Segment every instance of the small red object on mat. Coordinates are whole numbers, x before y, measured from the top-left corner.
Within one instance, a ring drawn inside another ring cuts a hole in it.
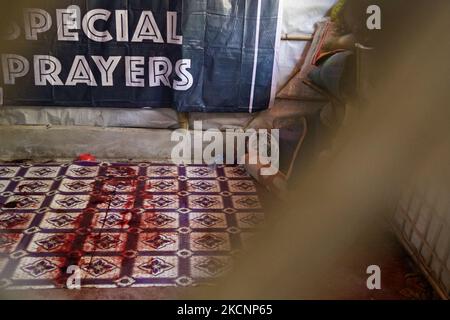
[[[87,153],[88,154],[80,154],[77,159],[77,161],[78,161],[95,162],[96,160],[95,156],[92,155]]]

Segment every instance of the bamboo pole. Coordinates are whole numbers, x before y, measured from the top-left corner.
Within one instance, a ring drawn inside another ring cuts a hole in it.
[[[281,38],[282,41],[310,41],[313,39],[313,35],[305,34],[283,34]]]

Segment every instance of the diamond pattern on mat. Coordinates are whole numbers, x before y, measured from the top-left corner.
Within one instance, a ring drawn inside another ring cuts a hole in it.
[[[0,230],[6,230],[27,229],[34,218],[34,214],[24,213],[12,213],[6,212],[1,214],[0,215]]]
[[[117,276],[120,271],[120,264],[115,261],[121,259],[115,259],[107,257],[103,258],[104,257],[83,257],[80,261],[79,267],[85,272],[83,278],[106,278],[110,276]]]
[[[20,167],[15,167],[3,166],[5,167],[0,167],[0,178],[4,179],[6,178],[10,178],[14,177],[17,173],[19,171]]]
[[[50,280],[44,286],[52,285],[53,279],[58,279],[61,275],[61,266],[65,265],[65,258],[61,257],[47,257],[43,258],[35,257],[26,257],[19,260],[17,267],[11,277],[11,280],[22,280],[20,281],[29,280],[30,284],[37,280]]]
[[[8,181],[4,181],[0,180],[0,193],[4,192],[7,188],[9,184],[9,182]]]
[[[13,196],[8,198],[3,205],[3,209],[15,209],[32,210],[36,210],[40,208],[45,199],[45,197],[44,196],[36,195],[22,195],[20,196]]]
[[[55,253],[56,252],[60,253],[64,252],[66,253],[71,251],[71,245],[75,238],[75,234],[65,233],[52,234],[42,233],[36,233],[33,238],[27,249],[28,252],[34,252],[38,253],[51,252]]]
[[[68,177],[79,178],[92,178],[97,176],[99,171],[99,167],[97,166],[84,166],[72,165],[68,167],[67,175]]]
[[[53,178],[57,177],[58,173],[59,173],[60,167],[46,166],[41,166],[43,167],[36,166],[38,167],[30,167],[24,176],[26,178]]]
[[[169,228],[176,229],[179,227],[179,213],[165,212],[146,212],[141,215],[141,222],[140,227],[143,229],[150,229],[148,228],[155,229],[153,228],[165,229]]]
[[[16,193],[45,193],[49,192],[54,181],[50,180],[26,180],[19,182],[14,191]]]
[[[79,266],[82,287],[106,288],[119,287],[177,286],[190,286],[225,274],[231,267],[232,253],[244,249],[246,240],[264,220],[256,185],[241,166],[219,166],[152,164],[99,163],[76,164],[0,165],[0,286],[13,289],[46,288],[64,288],[68,266],[73,265]]]
[[[217,257],[211,256],[213,257],[193,257],[191,267],[191,273],[197,277],[203,277],[207,278],[213,276],[211,277],[216,277],[220,275],[230,267],[231,261],[230,257]]]

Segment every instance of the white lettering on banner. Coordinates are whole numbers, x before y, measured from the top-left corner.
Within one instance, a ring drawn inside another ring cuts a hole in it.
[[[18,39],[21,34],[21,30],[17,23],[13,22],[8,25],[7,24],[5,35],[5,40],[14,40]]]
[[[94,27],[95,22],[99,20],[108,21],[111,14],[111,12],[107,10],[101,9],[93,9],[84,16],[82,24],[83,30],[88,38],[95,41],[100,42],[108,42],[114,39],[108,31],[99,31]]]
[[[143,11],[142,13],[132,40],[134,42],[142,42],[145,40],[150,40],[156,43],[165,43],[162,37],[159,29],[157,25],[152,12],[150,11]]]
[[[129,41],[128,20],[128,11],[126,10],[116,10],[115,16],[116,18],[116,33],[117,41],[120,42],[127,42]]]
[[[120,56],[108,57],[110,58],[106,61],[103,57],[99,56],[92,56],[92,58],[101,73],[102,82],[102,86],[113,86],[114,84],[113,77],[113,73],[117,67],[121,59],[121,57]]]
[[[4,79],[4,83],[8,85],[14,85],[16,79],[24,76],[28,73],[30,68],[29,63],[27,59],[19,55],[11,54],[2,54],[2,67]]]
[[[126,87],[168,87],[178,91],[187,91],[194,85],[194,78],[190,71],[192,63],[191,59],[181,59],[173,61],[169,57],[159,56],[154,57],[134,56],[103,56],[98,53],[92,56],[82,55],[76,55],[70,67],[64,68],[61,60],[54,56],[48,55],[34,55],[29,60],[25,57],[15,54],[1,54],[1,63],[4,85],[15,85],[18,80],[28,75],[30,71],[30,63],[33,62],[34,82],[35,86],[75,86],[80,85],[109,87],[116,85],[114,77],[118,68],[124,68],[124,79]],[[56,8],[54,14],[56,41],[73,42],[81,41],[83,35],[95,42],[103,43],[112,41],[141,43],[148,42],[159,44],[183,45],[183,36],[177,32],[178,26],[178,14],[175,10],[165,12],[166,25],[159,27],[152,11],[146,9],[136,16],[136,26],[130,30],[128,9],[119,10],[93,9],[88,11],[83,15],[79,6],[71,5],[66,8]],[[23,33],[20,25],[11,21],[7,36],[7,40],[15,40],[22,36],[27,40],[34,41],[45,40],[45,33],[52,29],[52,17],[49,12],[38,8],[25,8],[23,12]],[[69,70],[66,80],[62,79],[63,70]],[[164,38],[160,30],[165,30],[166,34]]]
[[[130,57],[125,57],[125,62],[126,86],[131,87],[145,87],[145,80],[140,77],[144,76],[145,71],[144,69],[145,57]]]
[[[177,44],[182,45],[183,41],[183,37],[179,35],[176,34],[177,26],[177,13],[175,12],[169,12],[171,11],[167,12],[167,43],[173,44]]]
[[[150,87],[161,86],[162,84],[166,86],[171,87],[169,77],[172,72],[172,65],[169,59],[164,57],[153,57],[149,59],[150,79],[149,83]]]
[[[74,86],[78,84],[85,84],[89,86],[97,86],[97,84],[87,61],[84,56],[76,56],[69,74],[68,78],[66,82],[66,86]]]
[[[191,88],[193,84],[193,78],[191,74],[187,70],[191,68],[191,60],[189,59],[184,59],[177,61],[175,68],[176,75],[181,79],[181,81],[175,80],[174,81],[173,85],[173,89],[180,91],[185,91]]]
[[[38,33],[43,33],[51,29],[52,24],[52,20],[50,14],[46,11],[41,9],[33,8],[29,8],[24,10],[24,17],[25,21],[24,25],[25,31],[25,38],[28,40],[38,40]]]
[[[100,85],[105,87],[114,85],[114,73],[117,69],[122,59],[122,56],[111,56],[106,58],[102,56],[91,56],[93,64],[89,64],[88,58],[82,55],[75,56],[66,81],[62,81],[60,75],[62,70],[62,66],[60,60],[54,56],[46,55],[34,55],[33,57],[35,86],[44,86],[48,85],[55,86],[75,86],[81,84],[92,86],[99,86],[94,75],[94,70],[100,74],[101,81]],[[188,71],[191,66],[191,60],[187,59],[181,59],[176,62],[174,67],[171,61],[166,57],[149,57],[148,73],[149,87],[157,87],[166,86],[178,91],[185,91],[191,88],[194,82],[192,74]],[[30,69],[30,62],[24,57],[19,55],[9,54],[3,54],[1,57],[1,62],[4,81],[5,85],[15,85],[17,79],[26,76]],[[125,56],[125,85],[128,87],[145,87],[145,57],[141,56]],[[92,70],[91,65],[95,65],[96,69]]]
[[[72,30],[80,29],[80,22],[79,7],[75,6],[70,7],[72,8],[64,9],[56,9],[57,22],[57,26],[58,40],[61,41],[79,41],[79,36],[78,32]]]
[[[81,10],[77,5],[72,5],[64,9],[56,9],[57,37],[58,41],[79,41],[79,30],[82,30],[87,37],[93,41],[98,42],[107,42],[115,39],[118,42],[129,42],[129,23],[128,10],[116,10],[112,11],[104,9],[93,9],[89,11],[82,17]],[[26,8],[24,11],[24,28],[26,40],[39,40],[38,35],[46,32],[50,30],[52,26],[52,18],[49,12],[42,9],[34,8]],[[146,10],[141,13],[137,24],[134,30],[131,42],[138,42],[151,41],[155,43],[165,43],[159,27],[152,11]],[[174,11],[168,11],[166,14],[166,42],[170,44],[183,45],[183,36],[177,34],[177,29],[178,13]],[[107,26],[111,25],[115,25],[115,38],[112,30],[100,30],[96,25],[97,21],[104,21]],[[12,37],[7,37],[7,40],[16,40],[20,35],[20,28],[17,23],[13,23],[14,32]]]
[[[62,67],[60,61],[54,57],[46,55],[34,55],[34,67],[35,85],[40,86],[46,86],[47,82],[53,86],[59,85],[63,85],[63,83],[59,77],[60,72],[61,74]]]

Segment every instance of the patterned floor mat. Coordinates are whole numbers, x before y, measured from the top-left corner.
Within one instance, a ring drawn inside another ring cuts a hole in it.
[[[187,286],[221,275],[229,268],[232,253],[241,249],[245,240],[263,219],[263,214],[255,184],[242,167],[230,166],[178,166],[143,163],[137,164],[111,164],[107,163],[83,164],[16,165],[0,163],[0,288],[15,289],[38,288],[64,288],[68,278],[77,267],[81,275],[82,287],[110,288],[114,287]]]

